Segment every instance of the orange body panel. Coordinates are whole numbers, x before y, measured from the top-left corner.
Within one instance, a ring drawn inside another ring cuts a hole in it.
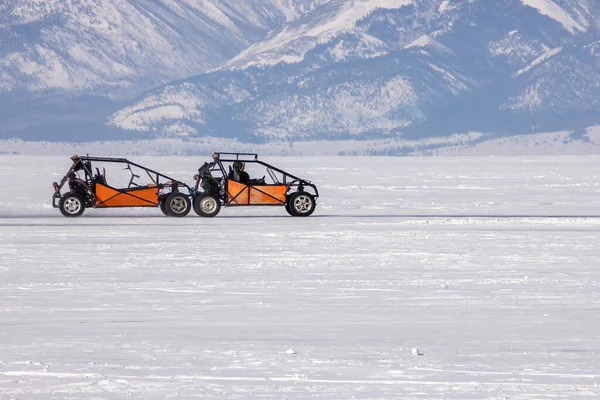
[[[250,187],[250,204],[278,204],[285,203],[286,200],[285,195],[288,188],[284,185],[259,185]]]
[[[227,180],[228,198],[228,204],[249,204],[249,191],[248,193],[249,188],[245,185],[232,180]]]
[[[287,200],[285,196],[287,189],[286,185],[261,185],[249,186],[232,180],[228,180],[228,203],[238,205],[282,204]]]
[[[158,190],[157,186],[145,188],[123,189],[123,191],[116,190],[110,187],[97,183],[95,192],[96,196],[96,207],[153,207],[158,205]]]

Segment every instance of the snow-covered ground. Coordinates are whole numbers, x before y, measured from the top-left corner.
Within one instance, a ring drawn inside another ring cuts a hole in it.
[[[423,156],[553,156],[566,155],[575,156],[600,155],[600,125],[587,128],[584,136],[576,136],[570,131],[564,131],[499,137],[479,132],[459,133],[444,137],[425,138],[414,140],[397,137],[369,140],[331,140],[296,142],[276,141],[263,144],[248,144],[237,140],[212,137],[189,139],[178,139],[170,138],[133,141],[71,142],[54,142],[24,141],[17,139],[0,140],[0,155],[21,155],[34,156],[45,155],[100,154],[117,157],[146,155],[159,156],[187,156],[210,155],[215,149],[228,149],[228,151],[253,152],[268,156],[326,156],[349,155],[357,156],[377,154]]]
[[[184,219],[165,218],[158,210],[88,210],[80,219],[67,219],[50,207],[51,185],[69,168],[69,157],[0,157],[0,399],[266,399],[591,399],[600,397],[600,266],[600,157],[445,158],[265,158],[275,164],[316,182],[322,194],[315,214],[308,218],[291,218],[280,208],[226,208],[214,219],[203,219],[192,213]],[[188,181],[204,158],[138,158],[133,160]]]

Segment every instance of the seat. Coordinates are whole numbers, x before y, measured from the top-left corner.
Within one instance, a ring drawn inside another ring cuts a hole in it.
[[[96,169],[96,174],[94,177],[94,181],[103,185],[108,186],[106,180],[105,174],[105,170],[103,167],[103,174],[101,174],[97,166]]]
[[[239,182],[240,178],[238,172],[233,169],[231,165],[229,167],[229,171],[228,178],[237,182]]]

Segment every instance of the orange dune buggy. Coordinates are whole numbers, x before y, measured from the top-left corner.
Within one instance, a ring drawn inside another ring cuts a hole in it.
[[[79,156],[70,157],[73,162],[69,170],[59,183],[53,182],[54,192],[52,200],[53,207],[58,208],[65,217],[76,217],[82,215],[86,208],[154,207],[159,207],[165,215],[175,217],[185,217],[191,209],[191,188],[187,185],[165,175],[130,161],[124,158],[118,158]],[[93,167],[93,165],[119,166],[128,171],[130,175],[124,179],[112,178],[115,182],[107,180],[106,168]],[[147,175],[145,184],[140,184],[135,181],[142,177],[135,172]],[[61,195],[61,190],[67,183],[69,191]],[[179,192],[182,188],[186,192]]]
[[[283,206],[290,216],[304,217],[309,216],[314,212],[316,205],[316,200],[319,196],[316,186],[309,181],[297,177],[258,159],[258,155],[253,153],[214,153],[212,162],[205,163],[194,177],[196,181],[193,198],[193,207],[196,213],[203,217],[213,217],[218,214],[222,206]],[[258,179],[250,179],[244,170],[246,165],[265,170],[269,177],[269,183],[265,182],[265,177]]]

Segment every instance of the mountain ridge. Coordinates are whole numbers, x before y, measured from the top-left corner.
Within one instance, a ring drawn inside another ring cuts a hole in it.
[[[182,83],[185,100],[196,99],[193,107],[177,98],[178,86],[168,86],[165,98],[158,90],[142,101],[125,108],[111,117],[110,124],[152,135],[241,137],[248,141],[370,138],[379,136],[396,135],[412,138],[476,131],[502,134],[548,131],[555,129],[582,129],[598,122],[598,100],[595,93],[600,81],[600,61],[594,48],[598,38],[598,27],[589,21],[598,21],[600,5],[589,1],[505,0],[496,2],[431,0],[411,1],[387,1],[363,3],[388,7],[374,7],[349,30],[346,26],[320,44],[313,36],[302,58],[287,59],[287,47],[266,61],[261,43],[252,46],[215,72],[191,78]],[[278,43],[293,43],[303,38],[306,32],[327,22],[344,11],[344,2],[330,1],[269,35],[265,42],[270,43],[283,32],[287,39]],[[289,40],[291,27],[299,27],[298,39]],[[261,62],[252,61],[253,50]],[[565,84],[565,75],[573,83]],[[311,25],[306,18],[316,21]]]
[[[600,88],[600,3],[590,0],[499,0],[492,3],[482,0],[325,0],[317,2],[270,0],[273,8],[281,11],[270,32],[261,31],[260,39],[245,45],[225,61],[221,60],[202,73],[169,81],[138,96],[136,101],[111,102],[106,108],[86,108],[82,113],[97,113],[96,128],[78,139],[95,141],[98,136],[127,140],[171,138],[193,139],[206,138],[236,139],[247,143],[359,140],[366,141],[385,139],[416,140],[479,132],[490,137],[565,130],[583,137],[587,128],[600,123],[600,101],[595,94]],[[222,4],[239,4],[234,0],[221,0]],[[14,137],[4,132],[0,127],[0,137]]]
[[[111,129],[104,125],[106,116],[119,109],[123,101],[130,101],[152,88],[207,71],[220,66],[249,45],[263,38],[268,33],[327,0],[258,0],[251,2],[235,0],[106,0],[50,0],[43,2],[28,0],[11,0],[0,3],[0,137],[44,138],[44,131],[51,131],[57,140],[77,136],[87,126],[97,135],[110,133]],[[114,132],[128,138],[127,132]]]

